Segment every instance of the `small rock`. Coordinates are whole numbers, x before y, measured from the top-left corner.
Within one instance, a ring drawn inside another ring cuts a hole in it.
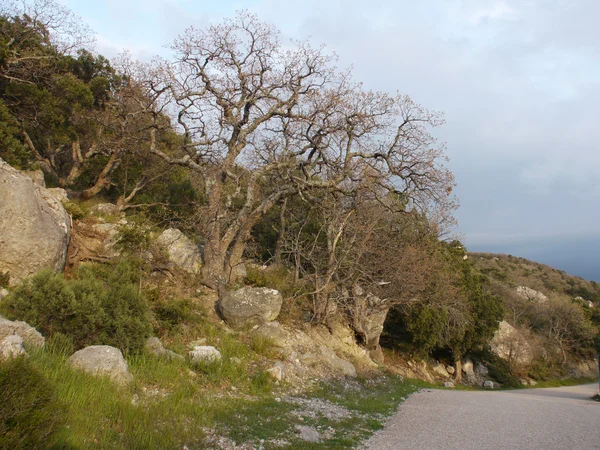
[[[100,203],[95,205],[90,208],[90,212],[94,214],[107,215],[113,215],[115,212],[116,207],[114,204],[108,203]]]
[[[5,297],[9,294],[9,292],[8,290],[4,288],[0,288],[0,300]]]
[[[21,321],[11,321],[0,317],[0,339],[10,335],[19,335],[24,341],[25,346],[40,348],[44,346],[45,338],[34,328],[25,322]]]
[[[494,388],[494,384],[493,381],[489,380],[485,380],[487,381],[484,381],[483,386],[484,388],[488,388],[492,389]]]
[[[222,358],[221,354],[215,347],[211,346],[195,346],[193,350],[189,352],[190,359],[193,363],[212,362],[218,361]]]
[[[279,314],[283,302],[282,295],[276,290],[264,287],[256,288],[248,286],[237,290],[227,292],[219,299],[219,311],[226,323],[234,328],[247,329],[251,328],[255,325],[261,325],[275,320]]]
[[[199,246],[186,236],[179,230],[174,228],[170,228],[162,232],[157,239],[157,244],[164,248],[170,261],[181,269],[189,273],[195,274],[199,273],[202,267],[202,255]]]
[[[447,374],[454,375],[455,373],[455,368],[452,366],[448,365],[446,368],[446,371],[449,373]]]
[[[309,426],[301,425],[296,425],[296,430],[299,435],[300,439],[309,442],[317,443],[321,441],[321,437],[319,432],[313,428]]]
[[[445,382],[444,383],[444,387],[447,388],[453,389],[455,386],[453,382],[447,381]]]
[[[105,345],[96,345],[87,347],[74,353],[69,359],[71,365],[93,375],[107,376],[114,381],[120,384],[125,384],[131,381],[132,377],[128,370],[128,366],[122,355],[121,351],[117,348]]]
[[[27,354],[23,345],[23,340],[20,336],[16,335],[10,335],[3,338],[0,342],[0,359],[4,360],[23,355]]]
[[[162,344],[160,340],[156,337],[149,337],[144,346],[145,350],[150,354],[160,358],[169,359],[175,359],[184,360],[184,357],[170,350],[165,349]]]
[[[267,371],[275,381],[282,381],[283,377],[283,366],[280,362],[274,366],[268,369],[267,370]]]

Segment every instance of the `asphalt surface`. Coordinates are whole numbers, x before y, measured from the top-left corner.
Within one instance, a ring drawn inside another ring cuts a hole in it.
[[[426,390],[411,395],[399,408],[397,412],[388,422],[385,428],[377,432],[366,444],[366,448],[371,450],[468,449],[514,449],[575,450],[600,449],[600,403],[589,399],[597,392],[598,384],[592,384],[572,387],[539,389],[527,389],[511,391],[472,391]]]

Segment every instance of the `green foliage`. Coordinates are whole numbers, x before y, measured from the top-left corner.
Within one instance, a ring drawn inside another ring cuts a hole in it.
[[[249,265],[247,267],[247,274],[244,281],[245,284],[257,287],[267,287],[278,290],[284,298],[293,296],[294,294],[302,288],[294,283],[293,275],[285,266],[270,266],[264,269],[259,268],[255,266]]]
[[[148,228],[144,224],[137,221],[123,225],[119,229],[119,236],[117,244],[120,248],[131,254],[137,255],[148,248],[150,243],[150,236]]]
[[[31,168],[31,156],[29,152],[21,142],[18,137],[20,133],[18,123],[10,113],[3,100],[0,97],[0,157],[9,164],[17,169],[26,170]]]
[[[151,329],[149,309],[146,301],[138,291],[137,283],[138,269],[132,262],[124,260],[113,266],[87,265],[81,267],[76,279],[68,280],[61,274],[55,274],[49,271],[43,271],[26,281],[9,295],[2,304],[3,311],[10,318],[24,320],[39,329],[43,334],[52,338],[57,332],[71,337],[76,348],[94,344],[103,344],[118,347],[126,353],[140,351]]]
[[[74,219],[72,220],[78,220],[84,218],[87,214],[87,213],[83,207],[79,204],[71,201],[67,201],[69,202],[64,202],[63,205],[68,214]]]
[[[411,309],[407,319],[407,329],[412,335],[412,342],[418,352],[424,356],[430,353],[435,349],[444,345],[441,337],[444,327],[447,322],[447,312],[441,309],[431,305],[418,305]]]
[[[170,332],[176,331],[183,323],[196,321],[198,317],[197,313],[194,310],[192,302],[188,299],[177,299],[173,300],[160,300],[152,305],[152,310],[159,330],[163,332],[165,331]]]
[[[0,448],[13,449],[50,448],[54,442],[57,433],[65,421],[64,407],[58,400],[54,386],[36,369],[25,358],[21,357],[0,363],[0,425]]]
[[[7,270],[7,272],[0,272],[0,287],[5,288],[9,287],[10,283],[10,274]]]

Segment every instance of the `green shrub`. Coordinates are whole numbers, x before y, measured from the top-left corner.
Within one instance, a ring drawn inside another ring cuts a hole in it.
[[[74,220],[77,220],[82,218],[86,216],[87,212],[78,204],[74,202],[63,202],[63,205],[65,209],[71,216]]]
[[[0,287],[5,288],[9,287],[10,277],[10,275],[8,271],[6,272],[0,272]]]
[[[55,435],[65,421],[64,409],[56,397],[54,387],[24,358],[17,358],[4,363],[0,364],[0,425],[0,448],[7,449],[13,449],[48,448],[52,446]]]
[[[58,332],[71,338],[76,349],[89,345],[98,344],[112,345],[119,348],[126,353],[140,351],[151,330],[149,308],[137,285],[138,270],[135,264],[122,259],[118,264],[108,266],[98,265],[81,266],[76,279],[68,280],[61,274],[55,274],[49,271],[43,271],[26,281],[9,295],[2,304],[2,310],[9,318],[23,320],[37,328],[46,336],[51,338]]]
[[[158,326],[160,330],[172,331],[176,329],[185,322],[190,322],[195,321],[196,315],[193,309],[193,305],[191,301],[187,299],[175,299],[177,300],[163,301],[159,301],[152,306],[152,309]]]
[[[50,352],[57,355],[64,356],[69,356],[74,353],[74,345],[72,337],[64,334],[60,332],[54,332],[46,341],[45,348]]]

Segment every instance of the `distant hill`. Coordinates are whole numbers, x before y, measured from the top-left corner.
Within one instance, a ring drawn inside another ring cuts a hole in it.
[[[490,280],[493,290],[497,291],[501,288],[515,288],[519,286],[525,286],[548,295],[553,293],[567,295],[574,298],[581,297],[586,300],[594,302],[596,306],[600,307],[600,284],[593,281],[588,281],[578,276],[572,276],[561,270],[556,269],[547,265],[510,255],[489,253],[468,253],[478,270]]]

